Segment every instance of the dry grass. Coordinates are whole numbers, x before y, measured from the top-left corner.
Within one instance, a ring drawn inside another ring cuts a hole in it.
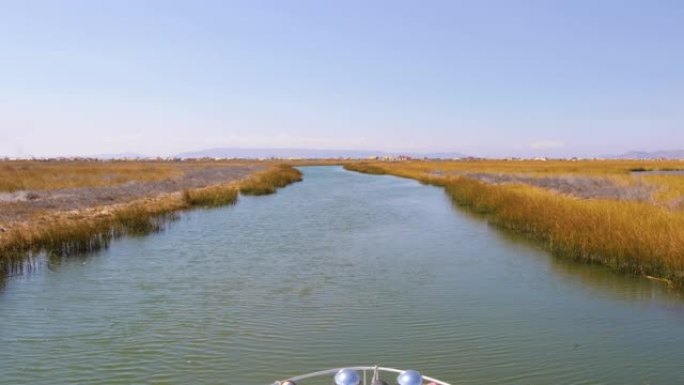
[[[25,190],[50,190],[74,188],[84,188],[116,186],[130,182],[150,182],[180,178],[192,170],[224,168],[228,166],[237,167],[250,167],[256,164],[274,165],[269,161],[236,160],[214,161],[203,160],[178,162],[173,161],[139,160],[87,161],[82,160],[44,161],[25,160],[13,161],[0,161],[0,192],[11,192]]]
[[[175,195],[154,199],[150,199],[102,209],[91,209],[83,212],[69,213],[62,213],[44,218],[14,227],[4,234],[0,240],[0,254],[6,259],[13,259],[20,257],[28,251],[36,252],[43,251],[57,255],[66,255],[84,252],[94,251],[107,246],[113,238],[126,234],[140,235],[161,229],[163,225],[168,219],[173,219],[173,212],[189,207]]]
[[[302,175],[300,171],[290,166],[285,165],[281,165],[271,169],[257,173],[250,177],[240,184],[240,193],[246,195],[264,195],[274,193],[277,189],[285,186],[291,183],[297,182],[302,180]]]
[[[639,274],[666,276],[684,284],[684,216],[661,207],[638,202],[626,202],[610,200],[579,200],[551,193],[542,189],[521,185],[490,185],[465,178],[456,178],[445,182],[445,189],[455,203],[489,215],[498,225],[537,237],[556,253],[585,261],[600,262],[616,269]]]
[[[621,197],[627,199],[647,200],[671,208],[684,209],[684,175],[657,175],[646,173],[637,173],[633,171],[684,170],[684,161],[588,160],[571,161],[565,160],[538,161],[478,160],[468,161],[457,161],[359,162],[346,164],[349,166],[360,167],[367,173],[385,173],[387,168],[394,175],[412,178],[434,176],[438,177],[453,176],[469,176],[480,180],[479,176],[493,176],[502,175],[507,179],[517,178],[522,183],[533,178],[539,180],[534,185],[540,186],[551,185],[548,181],[562,179],[570,180],[574,179],[583,184],[602,186],[609,184],[615,186],[615,198]],[[592,191],[580,191],[578,197],[592,197]],[[645,189],[650,190],[652,194],[646,194]],[[605,198],[602,193],[595,196]],[[647,199],[643,199],[643,194],[647,195]]]
[[[424,183],[442,186],[456,204],[487,215],[492,222],[498,225],[527,235],[538,240],[557,255],[584,261],[600,263],[619,271],[665,278],[680,288],[684,288],[684,212],[653,203],[607,199],[579,199],[537,187],[517,183],[490,184],[467,177],[435,174],[435,170],[411,163],[360,163],[344,166],[353,171],[389,174],[416,179]],[[591,164],[590,172],[607,174],[614,171],[614,163],[608,163],[604,170],[602,164]],[[555,173],[564,167],[558,167],[549,171]],[[679,185],[669,180],[664,185]],[[514,168],[508,168],[508,172],[516,172]]]
[[[656,190],[653,196],[654,200],[663,203],[673,209],[684,209],[684,175],[647,175],[639,177],[646,182],[656,187]]]
[[[174,218],[176,212],[195,207],[210,207],[236,203],[239,191],[246,189],[250,191],[258,187],[260,194],[274,193],[278,188],[301,179],[300,171],[285,165],[276,165],[249,178],[239,181],[226,184],[186,190],[182,192],[166,194],[152,198],[147,198],[127,203],[89,209],[73,212],[62,212],[54,213],[19,224],[0,234],[0,262],[10,262],[24,257],[27,252],[45,251],[52,254],[63,255],[93,251],[107,246],[112,239],[127,234],[140,235],[161,229],[167,221]]]
[[[100,162],[94,161],[59,161],[48,162],[26,161],[2,161],[0,165],[0,191],[10,192],[22,190],[38,190],[89,187],[98,187],[115,185],[133,181],[152,181],[171,178],[182,175],[183,171],[180,163],[147,161],[143,162],[123,161]]]
[[[190,206],[213,207],[227,205],[236,203],[238,198],[238,187],[231,184],[227,185],[212,186],[196,189],[188,189],[183,192],[183,198],[186,204]]]
[[[563,160],[536,161],[528,160],[460,160],[458,161],[421,161],[399,162],[371,162],[375,165],[391,165],[394,169],[399,168],[416,172],[423,172],[438,171],[446,173],[454,172],[487,173],[522,173],[541,176],[545,175],[574,174],[599,176],[610,175],[628,175],[634,170],[669,170],[684,169],[684,161],[622,160],[579,160],[575,161]]]
[[[115,184],[111,179],[104,181],[98,176],[91,176],[90,181],[101,185],[94,187],[79,187],[24,190],[12,192],[0,192],[0,227],[6,227],[12,223],[30,220],[32,216],[46,212],[72,211],[107,205],[121,204],[159,195],[223,184],[245,178],[257,171],[261,171],[274,164],[270,162],[252,161],[193,161],[183,162],[165,161],[132,161],[120,162],[103,162],[100,168],[115,172],[124,166],[128,170],[138,168],[158,171],[158,179],[150,180],[149,176],[128,175],[124,183]],[[58,179],[73,180],[75,168],[85,162],[58,161],[51,165]],[[27,184],[38,185],[46,180],[41,178],[37,180],[27,179]],[[35,168],[41,168],[45,162],[35,161],[29,164]],[[0,162],[0,164],[11,164],[14,162]],[[163,170],[173,170],[169,174]],[[89,162],[95,164],[99,162]]]

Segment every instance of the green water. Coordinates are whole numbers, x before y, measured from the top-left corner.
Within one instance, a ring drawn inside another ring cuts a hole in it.
[[[452,207],[442,190],[399,178],[351,173],[336,167],[304,168],[305,181],[286,188],[272,196],[242,198],[237,206],[188,212],[158,235],[117,240],[108,250],[89,255],[35,262],[33,270],[8,279],[0,293],[0,384],[267,384],[286,376],[330,367],[377,363],[385,366],[410,367],[455,384],[684,384],[684,299],[655,282],[613,274],[599,267],[559,261],[537,247],[487,225],[486,221]]]

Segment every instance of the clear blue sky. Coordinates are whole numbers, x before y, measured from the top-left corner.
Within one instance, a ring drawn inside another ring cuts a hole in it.
[[[484,156],[530,155],[591,155],[628,151],[684,148],[684,1],[575,0],[523,1],[176,1],[110,0],[56,1],[0,0],[0,155],[81,155],[130,151],[158,156],[208,147],[288,147],[422,151],[455,151]]]

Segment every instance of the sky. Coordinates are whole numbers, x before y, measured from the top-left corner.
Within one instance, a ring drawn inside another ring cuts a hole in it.
[[[589,156],[639,150],[684,149],[684,1],[587,0],[359,1],[291,1],[59,0],[0,0],[0,156],[68,156],[129,152],[163,156],[211,147],[278,147],[426,152],[449,151],[481,156]]]

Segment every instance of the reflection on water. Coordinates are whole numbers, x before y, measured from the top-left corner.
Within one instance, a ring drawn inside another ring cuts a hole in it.
[[[497,230],[496,236],[506,240],[511,245],[517,245],[529,249],[537,249],[541,251],[529,254],[538,256],[538,263],[547,264],[551,267],[554,276],[564,280],[567,284],[575,286],[577,290],[591,290],[594,295],[609,296],[617,300],[638,301],[644,301],[663,306],[681,307],[684,303],[682,293],[669,287],[665,282],[640,277],[636,277],[613,272],[608,268],[597,264],[582,262],[560,257],[550,258],[547,252],[533,240],[509,230],[496,226],[491,226]],[[487,216],[454,205],[454,209],[464,216],[483,223],[487,223]]]
[[[73,258],[36,257],[30,272],[9,278],[0,294],[0,384],[72,383],[105,384],[155,383],[172,384],[267,384],[283,376],[334,366],[375,363],[399,367],[414,367],[454,383],[495,384],[602,383],[679,383],[684,376],[680,358],[684,351],[684,307],[681,298],[656,282],[611,273],[602,268],[556,259],[528,241],[490,226],[482,218],[452,208],[443,190],[404,179],[351,173],[335,167],[304,168],[305,181],[282,190],[273,196],[243,199],[236,207],[188,212],[161,234],[116,240],[108,250]]]
[[[29,275],[37,272],[37,270],[45,266],[45,260],[44,256],[31,253],[21,253],[20,255],[9,257],[0,262],[0,291],[8,281],[14,278],[25,274]]]
[[[660,306],[682,307],[682,298],[680,293],[670,288],[662,282],[650,280],[642,277],[631,277],[612,273],[606,268],[602,266],[581,263],[555,258],[549,258],[549,263],[558,277],[567,281],[568,284],[591,290],[594,295],[608,295],[617,300],[650,303]]]

